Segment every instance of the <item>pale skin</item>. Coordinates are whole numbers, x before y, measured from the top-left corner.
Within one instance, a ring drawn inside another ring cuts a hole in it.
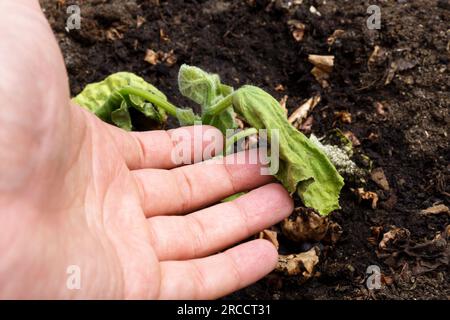
[[[260,175],[260,164],[208,164],[204,162],[176,167],[171,155],[174,144],[171,138],[177,131],[154,131],[138,133],[128,133],[104,123],[78,106],[71,104],[67,76],[62,55],[37,0],[1,0],[0,5],[0,99],[1,103],[0,124],[0,298],[66,298],[215,299],[251,284],[274,269],[278,253],[272,244],[264,240],[253,240],[234,246],[239,242],[287,217],[293,209],[293,203],[287,192],[270,177]],[[72,291],[67,286],[67,267],[77,265],[81,271],[81,289]],[[233,202],[216,204],[225,197],[241,190],[253,190]],[[213,131],[217,139],[221,138],[219,131]]]

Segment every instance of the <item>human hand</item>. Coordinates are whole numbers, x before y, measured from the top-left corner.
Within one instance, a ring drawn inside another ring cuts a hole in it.
[[[0,50],[0,183],[0,298],[140,298],[144,299],[217,298],[248,285],[273,270],[277,260],[277,251],[267,240],[254,240],[220,253],[216,253],[285,218],[293,209],[292,199],[280,185],[271,183],[271,177],[260,175],[260,164],[234,164],[202,162],[177,168],[171,156],[175,146],[172,137],[182,132],[189,133],[192,139],[202,139],[205,146],[209,138],[221,139],[220,133],[209,126],[197,131],[192,127],[166,131],[128,133],[104,123],[81,108],[70,103],[67,76],[59,48],[36,0],[5,0],[0,3],[0,36],[2,43]],[[78,266],[81,273],[81,289],[72,291],[67,286],[67,268],[72,265]],[[205,207],[241,190],[257,189],[231,202]]]

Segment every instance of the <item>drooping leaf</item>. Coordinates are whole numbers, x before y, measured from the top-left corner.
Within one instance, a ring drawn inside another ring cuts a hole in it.
[[[148,91],[162,99],[167,100],[165,95],[152,85],[148,83],[142,78],[128,72],[119,72],[109,76],[102,81],[87,85],[82,92],[73,99],[74,102],[94,113],[105,121],[113,124],[126,130],[132,130],[132,120],[129,109],[134,108],[144,115],[144,117],[148,119],[150,123],[160,125],[166,121],[167,117],[166,113],[163,109],[148,102],[137,96],[130,95],[125,97],[120,94],[119,90],[126,87],[133,87]]]
[[[178,109],[177,112],[176,116],[180,124],[180,126],[192,125],[195,124],[196,121],[200,121],[202,119],[196,115],[195,114],[192,109]]]
[[[236,112],[243,117],[248,124],[257,129],[268,129],[268,138],[270,142],[272,130],[278,129],[280,165],[276,176],[283,184],[290,193],[297,192],[306,206],[314,208],[324,215],[339,208],[339,194],[343,184],[343,179],[339,174],[324,152],[288,122],[282,109],[277,100],[261,89],[253,86],[244,86],[235,92],[233,98],[233,104]]]
[[[227,85],[221,84],[219,76],[215,74],[210,74],[197,67],[187,65],[183,64],[180,68],[178,76],[178,84],[181,94],[192,100],[201,106],[203,115],[209,108],[222,99],[233,92],[233,88]],[[235,115],[232,107],[230,103],[230,107],[225,109],[223,112],[212,117],[205,124],[213,125],[225,133],[227,129],[233,129],[237,128],[237,124],[235,120]]]
[[[126,102],[122,101],[120,108],[117,109],[111,112],[111,119],[114,124],[121,128],[125,130],[130,131],[132,128],[131,118],[128,110],[128,106]]]

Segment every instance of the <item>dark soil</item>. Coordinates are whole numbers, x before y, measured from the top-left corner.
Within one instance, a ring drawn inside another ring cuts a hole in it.
[[[341,199],[342,210],[332,214],[332,219],[341,225],[344,232],[339,242],[322,250],[315,277],[300,285],[295,277],[272,275],[252,286],[234,294],[229,298],[280,299],[450,299],[448,234],[449,214],[424,216],[420,211],[437,204],[449,205],[449,111],[450,7],[447,1],[426,0],[406,1],[367,1],[307,0],[288,9],[282,5],[290,1],[255,0],[251,1],[178,1],[103,0],[80,1],[82,19],[80,31],[65,32],[66,6],[78,2],[66,0],[41,0],[64,54],[69,75],[72,94],[77,94],[88,83],[97,81],[114,72],[124,70],[137,73],[166,93],[175,104],[188,105],[188,101],[178,94],[176,79],[179,66],[184,62],[221,74],[222,82],[237,86],[248,82],[262,87],[279,99],[288,94],[287,106],[291,112],[304,99],[320,93],[323,99],[313,112],[314,119],[312,132],[319,136],[334,128],[351,131],[362,143],[357,149],[371,158],[374,167],[382,167],[391,187],[387,192],[371,181],[364,186],[365,190],[376,192],[380,199],[376,209],[358,198],[348,187],[344,188]],[[308,61],[308,54],[335,55],[335,65],[327,89],[323,89],[310,73],[312,66]],[[377,253],[380,237],[393,226],[409,229],[408,239],[392,247],[387,259]],[[147,49],[166,52],[173,50],[178,62],[171,66],[163,62],[154,66],[143,60]],[[368,290],[366,284],[368,265],[378,265],[383,275],[383,287],[378,290]],[[381,6],[381,30],[369,30],[366,26],[367,8],[371,3]],[[307,25],[303,41],[295,41],[286,22],[290,19],[296,19]],[[343,123],[335,119],[335,112],[348,111],[352,116],[352,123]],[[337,28],[346,31],[330,48],[327,39]],[[375,46],[381,47],[383,54],[368,63]],[[443,242],[438,245],[431,241],[441,231]],[[309,9],[312,4],[322,15],[312,14]],[[384,112],[377,112],[376,103],[382,103]],[[282,93],[274,89],[280,83],[285,89]],[[138,17],[147,20],[137,28]]]

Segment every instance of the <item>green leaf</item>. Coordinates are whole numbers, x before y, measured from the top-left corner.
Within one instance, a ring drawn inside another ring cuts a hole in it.
[[[277,100],[261,89],[253,86],[245,86],[234,92],[233,103],[236,112],[242,116],[249,125],[257,129],[268,129],[268,138],[270,142],[273,129],[278,129],[280,165],[276,176],[283,184],[290,193],[297,192],[306,206],[314,208],[324,216],[339,207],[339,194],[343,184],[343,179],[339,174],[324,152],[288,122],[283,111]]]
[[[114,124],[119,127],[124,129],[125,130],[130,131],[132,128],[131,118],[128,110],[128,106],[126,102],[122,100],[121,106],[120,108],[115,110],[111,112],[111,119]]]
[[[168,100],[165,95],[152,85],[148,83],[142,78],[128,72],[119,72],[109,76],[102,81],[87,85],[82,92],[73,99],[73,102],[91,111],[105,121],[116,125],[126,130],[132,130],[132,120],[129,111],[130,107],[137,110],[154,123],[160,125],[166,121],[167,117],[165,110],[146,101],[140,97],[132,95],[125,97],[120,94],[118,90],[128,87],[138,88],[149,92],[166,101]]]
[[[235,113],[232,107],[230,106],[231,107],[224,110],[224,111],[217,115],[212,117],[211,120],[204,124],[206,124],[211,125],[217,128],[224,134],[226,134],[226,130],[229,129],[235,129],[238,127],[236,122],[235,119]]]
[[[178,109],[177,112],[176,116],[180,123],[180,126],[192,125],[195,124],[196,121],[201,121],[201,118],[194,114],[193,110],[191,109]]]
[[[178,82],[179,90],[183,96],[185,96],[197,103],[202,107],[202,112],[209,106],[213,105],[217,99],[222,98],[220,80],[218,75],[208,73],[197,67],[185,65],[184,63],[180,68],[178,76]]]
[[[180,68],[178,76],[178,84],[181,94],[192,100],[201,106],[202,114],[204,114],[212,106],[233,92],[233,88],[229,86],[222,84],[218,75],[208,73],[199,68],[183,64]],[[225,134],[227,129],[233,129],[237,128],[237,124],[235,120],[235,115],[231,103],[229,107],[219,114],[207,119],[203,124],[213,125],[219,129]]]

